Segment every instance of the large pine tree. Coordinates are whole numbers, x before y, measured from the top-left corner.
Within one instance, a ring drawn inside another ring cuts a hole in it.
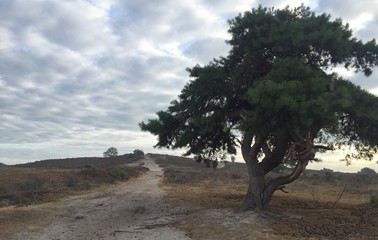
[[[141,129],[158,136],[157,147],[178,148],[186,148],[188,155],[193,154],[205,159],[214,159],[225,154],[236,154],[237,147],[241,148],[242,155],[248,168],[249,178],[249,186],[243,206],[244,209],[254,208],[266,209],[275,191],[298,178],[308,163],[313,160],[317,151],[331,150],[335,147],[348,145],[356,148],[357,154],[351,157],[371,159],[377,151],[378,139],[378,98],[332,72],[335,67],[341,66],[357,72],[362,71],[368,77],[378,62],[378,47],[375,40],[364,43],[352,36],[352,31],[340,19],[332,20],[329,14],[317,15],[304,6],[298,8],[277,10],[260,7],[244,13],[229,21],[231,38],[228,42],[232,47],[227,57],[216,59],[205,66],[195,66],[189,70],[190,80],[176,100],[172,101],[168,110],[157,112],[158,118],[149,120],[140,124]],[[289,161],[295,164],[292,173],[267,181],[264,176],[279,165]]]

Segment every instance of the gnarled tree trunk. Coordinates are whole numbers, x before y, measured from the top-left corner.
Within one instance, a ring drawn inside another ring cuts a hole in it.
[[[252,168],[248,167],[249,183],[248,190],[243,203],[242,208],[244,210],[252,209],[266,210],[268,207],[273,195],[275,191],[283,189],[285,185],[290,183],[296,180],[301,174],[307,165],[308,161],[298,161],[296,166],[290,175],[283,176],[272,179],[267,183],[265,179],[265,174],[259,165],[257,168]]]
[[[265,175],[281,163],[285,155],[290,142],[293,139],[287,131],[276,135],[277,143],[274,149],[272,151],[266,144],[266,138],[259,136],[255,136],[249,133],[245,133],[242,144],[242,154],[248,168],[249,183],[248,190],[243,203],[242,208],[243,210],[254,209],[265,210],[267,209],[275,191],[283,189],[285,185],[290,183],[297,179],[303,171],[309,162],[314,156],[314,148],[309,133],[305,142],[298,143],[294,142],[291,143],[291,151],[297,163],[291,174],[278,177],[266,182]],[[263,151],[265,156],[260,162],[258,159],[258,155],[260,151]]]

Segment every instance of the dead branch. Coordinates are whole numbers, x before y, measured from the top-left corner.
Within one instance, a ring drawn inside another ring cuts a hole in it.
[[[279,190],[285,193],[289,193],[289,192],[284,190],[284,188],[287,186],[281,186],[275,189],[278,190]]]
[[[332,208],[334,208],[334,207],[341,198],[343,195],[346,189],[346,185],[344,185],[344,187],[342,191],[337,200],[333,203]]]
[[[335,148],[327,146],[321,145],[314,145],[314,149],[317,150],[317,149],[326,150],[333,150],[331,151],[335,150]]]

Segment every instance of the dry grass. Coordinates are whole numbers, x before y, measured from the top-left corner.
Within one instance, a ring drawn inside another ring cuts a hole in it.
[[[46,223],[50,213],[47,209],[46,205],[28,205],[30,206],[15,207],[13,206],[0,208],[0,227],[1,239],[11,239],[11,235],[12,237],[15,232],[18,232],[27,228],[31,230],[32,225],[36,229],[36,218],[40,224],[45,223],[40,219],[45,219]]]
[[[98,168],[88,167],[80,169],[61,169],[29,168],[23,168],[9,167],[0,169],[0,207],[12,205],[26,205],[50,201],[54,200],[63,196],[77,192],[89,190],[105,184],[111,184],[117,181],[116,179],[110,175],[112,168]],[[141,167],[123,167],[122,170],[128,177],[135,177],[146,171],[148,169]]]
[[[32,227],[37,228],[34,223],[35,219],[39,219],[39,223],[44,224],[48,224],[49,214],[49,209],[58,203],[58,200],[68,195],[81,194],[103,189],[111,184],[116,183],[118,179],[114,178],[110,174],[115,167],[122,171],[128,177],[124,180],[131,178],[136,177],[146,172],[149,169],[142,167],[126,167],[119,164],[127,163],[135,161],[135,159],[123,157],[110,159],[110,158],[103,159],[83,158],[78,159],[78,162],[73,163],[75,159],[44,161],[38,162],[16,167],[10,167],[0,168],[0,225],[1,239],[8,239],[10,232],[17,232],[17,229],[30,228]],[[56,165],[64,168],[54,168],[55,164]],[[33,229],[28,230],[33,231]]]
[[[165,168],[164,178],[161,184],[178,205],[188,205],[192,206],[199,211],[192,211],[174,225],[196,239],[357,239],[378,239],[378,209],[369,205],[369,194],[378,191],[378,178],[364,175],[334,173],[318,171],[309,171],[297,181],[287,186],[288,193],[276,192],[271,205],[271,210],[277,217],[265,216],[264,218],[253,212],[235,213],[241,205],[247,188],[247,176],[245,167],[241,164],[231,164],[223,169],[215,170],[206,168],[190,159],[173,157],[164,155],[153,155],[159,164]],[[112,183],[114,179],[108,176],[115,164],[101,168],[97,159],[95,167],[88,162],[81,162],[80,168],[72,168],[72,159],[66,163],[61,163],[65,168],[53,168],[50,162],[43,162],[44,166],[49,165],[49,168],[35,168],[30,165],[26,168],[18,168],[14,167],[0,168],[0,231],[3,239],[7,239],[6,230],[10,228],[26,228],[35,216],[47,216],[45,205],[33,205],[48,201],[53,205],[55,200],[65,195],[83,192]],[[128,174],[136,176],[144,172],[143,168],[124,169]],[[6,207],[15,203],[18,207]]]
[[[333,173],[318,171],[309,171],[295,182],[287,186],[288,193],[276,192],[271,204],[271,209],[275,217],[268,217],[254,222],[267,221],[268,229],[257,227],[253,224],[247,223],[238,226],[239,231],[232,227],[224,227],[222,223],[217,222],[213,216],[207,216],[200,212],[191,214],[175,225],[180,228],[196,239],[312,239],[378,239],[378,209],[369,205],[369,193],[373,192],[378,190],[378,179],[371,176],[352,174]],[[217,170],[202,168],[182,168],[178,170],[173,167],[178,159],[171,159],[170,165],[168,159],[165,159],[166,169],[162,185],[179,205],[183,204],[190,205],[203,209],[214,209],[218,211],[225,209],[232,209],[236,210],[240,207],[247,189],[247,181],[246,174],[238,167],[233,166]]]

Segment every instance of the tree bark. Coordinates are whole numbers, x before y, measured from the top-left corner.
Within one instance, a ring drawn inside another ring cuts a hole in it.
[[[265,143],[265,140],[263,136],[255,136],[251,133],[245,133],[242,143],[242,154],[245,161],[248,169],[249,183],[248,189],[242,206],[242,210],[255,209],[264,209],[263,193],[265,186],[265,177],[264,170],[259,164],[257,157],[258,153]]]
[[[282,190],[284,186],[296,180],[301,174],[309,162],[314,156],[314,147],[309,137],[307,143],[305,150],[298,155],[296,167],[293,170],[291,174],[284,176],[277,177],[266,183],[265,179],[265,175],[276,166],[281,163],[284,157],[290,138],[287,132],[281,132],[277,137],[277,144],[275,149],[271,150],[266,149],[266,139],[262,136],[255,136],[250,133],[245,133],[242,143],[242,153],[248,169],[249,183],[247,192],[242,206],[242,210],[254,209],[265,210],[269,207],[269,204],[275,191]],[[267,152],[269,153],[260,163],[257,158],[260,151]],[[295,143],[291,146],[295,147]]]
[[[285,185],[290,183],[296,180],[301,174],[307,165],[308,161],[298,161],[298,162],[292,173],[286,176],[281,176],[273,179],[266,184],[264,169],[260,166],[255,166],[254,168],[248,167],[248,171],[249,181],[248,189],[242,206],[242,210],[256,209],[260,210],[264,210],[268,209],[270,203],[273,196],[274,192],[278,190],[282,190]]]
[[[264,173],[261,168],[252,168],[248,167],[249,184],[247,193],[246,195],[242,206],[242,210],[257,209],[261,209],[262,211],[265,207],[265,205],[262,192],[263,193],[265,186],[265,180]]]

